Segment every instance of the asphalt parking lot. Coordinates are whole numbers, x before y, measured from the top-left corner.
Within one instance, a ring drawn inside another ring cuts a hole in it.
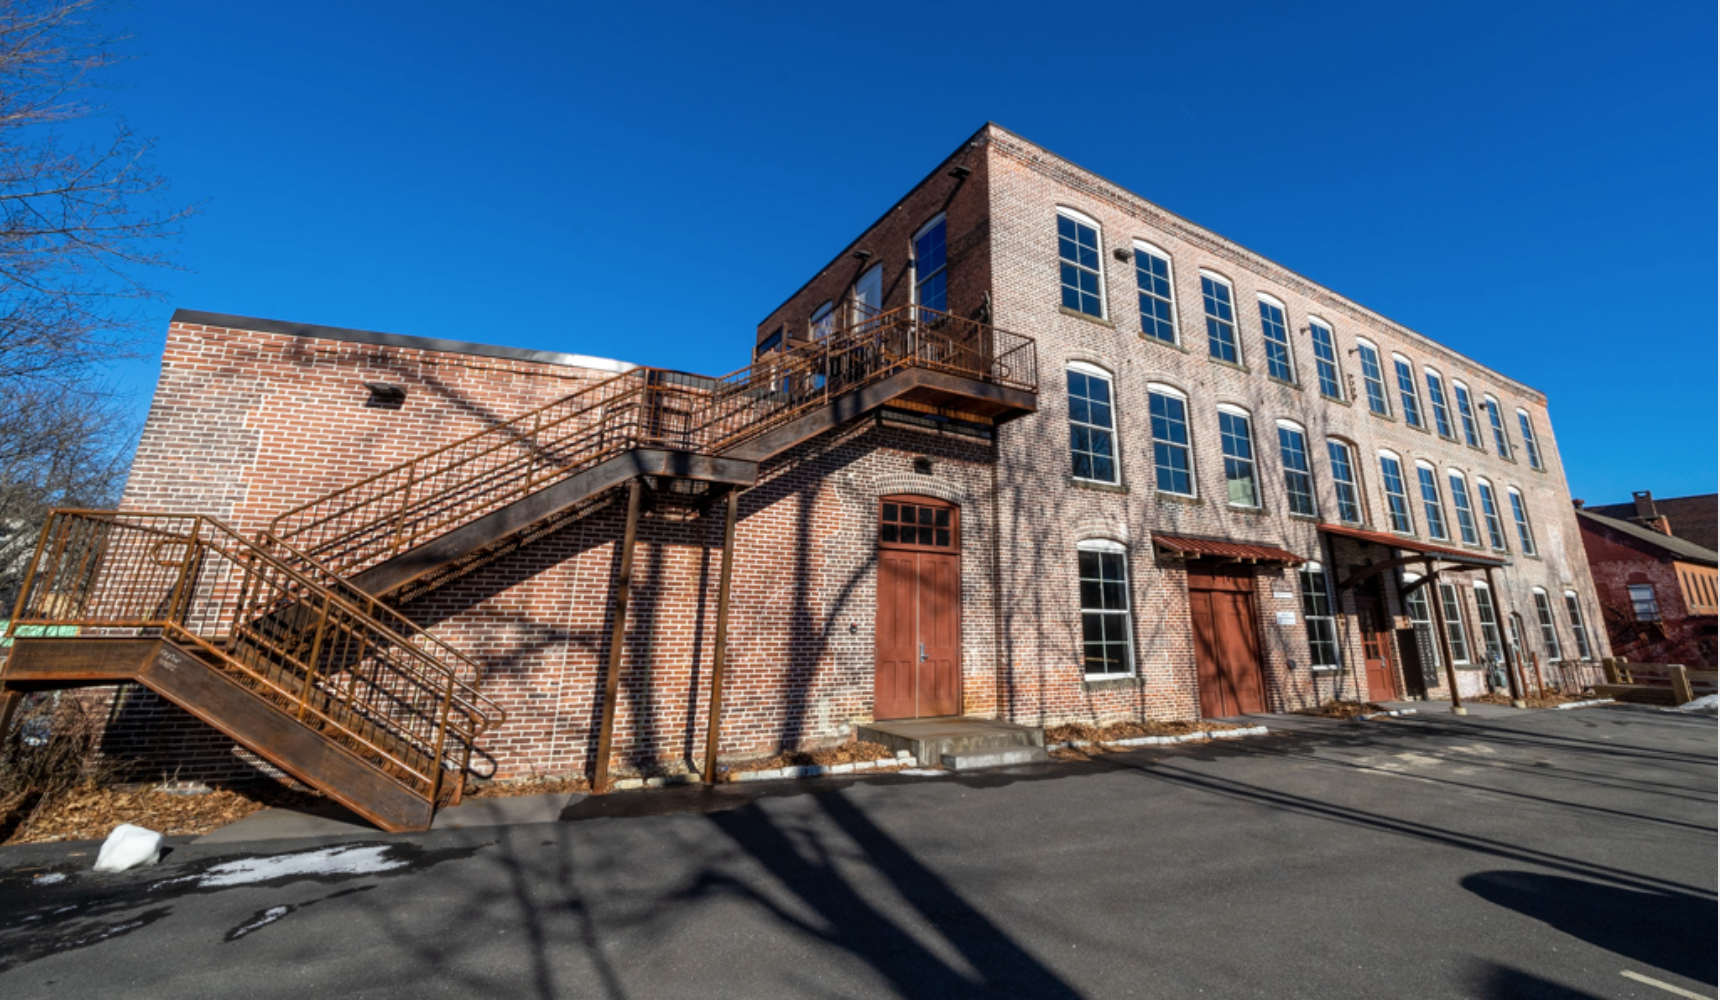
[[[1385,721],[1270,720],[1274,735],[1222,744],[1187,744],[961,777],[870,777],[627,793],[578,803],[552,824],[255,843],[180,844],[159,866],[105,877],[88,872],[93,844],[0,848],[0,996],[169,998],[302,996],[905,997],[1714,997],[1716,980],[1716,720],[1616,706],[1460,720],[1437,714]]]

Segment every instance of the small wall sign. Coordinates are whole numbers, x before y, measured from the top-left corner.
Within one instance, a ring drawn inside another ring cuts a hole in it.
[[[1294,626],[1297,621],[1295,612],[1291,611],[1280,611],[1276,613],[1276,624],[1282,626]]]

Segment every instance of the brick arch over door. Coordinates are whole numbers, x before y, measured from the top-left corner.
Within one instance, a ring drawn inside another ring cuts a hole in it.
[[[877,608],[875,628],[874,717],[881,720],[961,715],[961,509],[947,500],[922,494],[889,494],[879,498],[877,512]]]

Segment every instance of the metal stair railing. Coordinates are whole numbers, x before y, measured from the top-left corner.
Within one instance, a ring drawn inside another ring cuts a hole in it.
[[[401,634],[357,602],[285,562],[223,523],[203,516],[57,509],[50,515],[27,573],[8,635],[77,630],[77,639],[132,636],[163,637],[181,646],[280,711],[287,713],[434,803],[442,794],[445,773],[465,773],[478,736],[506,719],[503,710],[413,638]]]
[[[715,378],[651,368],[633,369],[383,471],[279,515],[260,539],[267,546],[277,541],[343,578],[378,564],[424,541],[492,512],[636,447],[655,447],[715,456],[835,399],[911,368],[934,370],[1031,391],[1037,388],[1035,344],[1031,339],[942,312],[911,305],[860,319],[821,340],[764,356],[743,369]]]

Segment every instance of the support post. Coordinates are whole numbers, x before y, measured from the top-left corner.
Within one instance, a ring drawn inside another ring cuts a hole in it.
[[[0,685],[0,743],[3,743],[11,728],[15,716],[23,697],[23,692]]]
[[[591,785],[593,794],[606,794],[609,790],[609,770],[621,661],[624,650],[626,622],[631,585],[632,564],[641,502],[641,484],[637,477],[629,482],[628,509],[616,590],[614,618],[604,690],[599,738]]]
[[[1426,560],[1424,564],[1429,582],[1430,598],[1441,652],[1445,667],[1451,703],[1451,712],[1455,715],[1467,715],[1467,709],[1463,706],[1459,690],[1442,604],[1442,596],[1436,570],[1432,560]]]
[[[1516,708],[1527,708],[1510,641],[1511,632],[1504,618],[1503,603],[1503,592],[1497,584],[1494,568],[1490,565],[1485,571],[1491,595],[1495,621],[1501,643],[1504,647],[1508,685],[1512,706]]]
[[[706,753],[704,759],[703,781],[707,786],[715,784],[720,738],[720,717],[726,656],[726,651],[739,490],[731,489],[728,493],[718,597],[718,613],[714,646]]]

